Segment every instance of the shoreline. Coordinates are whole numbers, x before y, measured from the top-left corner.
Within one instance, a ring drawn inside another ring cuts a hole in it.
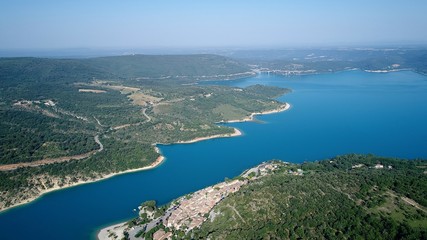
[[[218,134],[205,137],[198,137],[190,140],[184,141],[179,141],[175,143],[171,143],[174,144],[189,144],[198,142],[202,141],[207,140],[218,138],[223,138],[239,136],[243,135],[241,131],[239,129],[235,128],[233,133],[223,134]],[[167,144],[163,144],[161,145],[165,145]]]
[[[207,140],[218,138],[223,138],[239,136],[243,135],[241,131],[239,129],[235,128],[234,128],[234,132],[229,134],[220,134],[204,137],[200,137],[185,141],[179,141],[171,144],[188,144],[194,143],[202,141]],[[127,221],[124,222],[116,223],[112,225],[109,225],[100,229],[96,232],[96,235],[97,239],[108,239],[109,231],[113,231],[120,228],[123,228]],[[166,145],[170,145],[170,144],[156,143],[152,144],[155,145],[159,145],[157,144]],[[160,149],[156,146],[156,152],[160,153]]]
[[[109,239],[108,235],[109,235],[111,231],[117,234],[118,233],[122,232],[123,231],[117,232],[117,230],[124,230],[126,226],[124,225],[128,222],[124,221],[126,222],[122,222],[112,225],[106,227],[101,229],[102,230],[97,231],[96,236],[96,237],[98,240],[105,239]]]
[[[143,167],[135,169],[131,169],[115,173],[111,173],[106,175],[99,178],[94,179],[85,181],[80,181],[70,184],[66,184],[60,187],[58,186],[41,191],[38,196],[37,196],[30,198],[23,202],[1,209],[0,210],[0,214],[4,212],[13,208],[17,207],[34,202],[36,200],[46,194],[54,191],[63,190],[69,188],[76,187],[80,185],[94,183],[100,181],[106,180],[109,178],[116,176],[133,172],[143,171],[153,169],[159,166],[163,163],[166,158],[161,154],[160,150],[156,147],[155,146],[155,151],[161,155],[153,162],[150,165]]]
[[[67,184],[60,187],[58,186],[41,191],[37,196],[28,199],[23,202],[1,209],[0,210],[0,214],[6,211],[16,207],[31,203],[46,194],[55,191],[78,186],[80,185],[92,183],[104,180],[118,175],[141,171],[149,170],[157,167],[163,163],[166,158],[162,154],[160,150],[157,146],[159,144],[163,145],[180,144],[189,144],[211,139],[232,137],[244,135],[238,128],[234,128],[234,132],[226,134],[218,134],[210,136],[204,137],[198,137],[190,140],[184,141],[180,141],[168,144],[160,143],[153,143],[156,152],[160,154],[160,155],[154,162],[147,166],[135,169],[131,169],[115,173],[111,173],[96,179],[84,181],[79,181],[71,184]],[[262,115],[276,113],[288,110],[291,106],[288,102],[279,107],[281,108],[266,111],[262,112],[251,113],[249,117],[239,120],[222,121],[218,123],[231,123],[252,121],[256,115]]]
[[[262,112],[251,113],[250,116],[247,117],[243,119],[241,119],[231,120],[218,122],[221,123],[236,123],[243,122],[254,121],[257,114],[258,115],[264,115],[276,113],[282,112],[290,109],[291,107],[292,106],[288,103],[285,103],[277,109],[270,110]]]

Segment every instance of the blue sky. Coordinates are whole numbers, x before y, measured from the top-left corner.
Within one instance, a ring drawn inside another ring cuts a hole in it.
[[[57,0],[53,1],[39,0],[2,0],[0,4],[0,49],[42,49],[65,48],[173,48],[210,47],[270,47],[339,46],[393,44],[427,44],[427,1],[423,0],[400,1],[366,0],[353,1],[285,0],[227,0],[174,1],[170,0],[135,1],[129,0],[77,0],[71,1]]]

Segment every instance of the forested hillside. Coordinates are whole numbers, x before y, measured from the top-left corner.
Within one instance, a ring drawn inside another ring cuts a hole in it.
[[[236,78],[252,74],[247,66],[228,58],[214,55],[136,56],[109,57],[89,59],[0,58],[0,209],[34,198],[47,189],[75,184],[80,181],[91,181],[110,174],[151,165],[159,156],[152,144],[159,143],[171,143],[190,140],[194,138],[233,133],[234,129],[214,124],[217,122],[244,118],[252,113],[279,108],[284,104],[272,99],[285,93],[285,89],[259,86],[246,89],[215,86],[204,86],[196,84],[199,80]]]
[[[418,160],[402,160],[360,155],[346,155],[323,161],[306,163],[299,165],[288,165],[269,175],[251,182],[229,197],[220,202],[213,210],[215,217],[210,217],[201,227],[188,234],[196,239],[350,239],[427,239],[427,162]],[[296,174],[299,167],[303,172]]]

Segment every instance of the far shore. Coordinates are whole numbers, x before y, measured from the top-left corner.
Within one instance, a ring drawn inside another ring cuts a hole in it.
[[[405,71],[409,71],[412,69],[405,68],[405,69],[403,68],[401,69],[391,69],[383,70],[385,69],[371,70],[364,70],[365,72],[374,73],[389,73],[396,72]]]

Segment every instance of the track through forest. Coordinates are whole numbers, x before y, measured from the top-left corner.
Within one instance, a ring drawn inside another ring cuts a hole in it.
[[[95,142],[99,145],[99,149],[95,150],[82,154],[77,155],[60,157],[56,158],[48,158],[32,162],[17,163],[15,164],[0,165],[0,171],[9,171],[17,169],[21,167],[34,167],[43,165],[56,163],[65,162],[73,160],[80,160],[89,157],[94,154],[98,152],[100,152],[104,150],[104,146],[103,145],[99,139],[99,134],[94,137]]]

